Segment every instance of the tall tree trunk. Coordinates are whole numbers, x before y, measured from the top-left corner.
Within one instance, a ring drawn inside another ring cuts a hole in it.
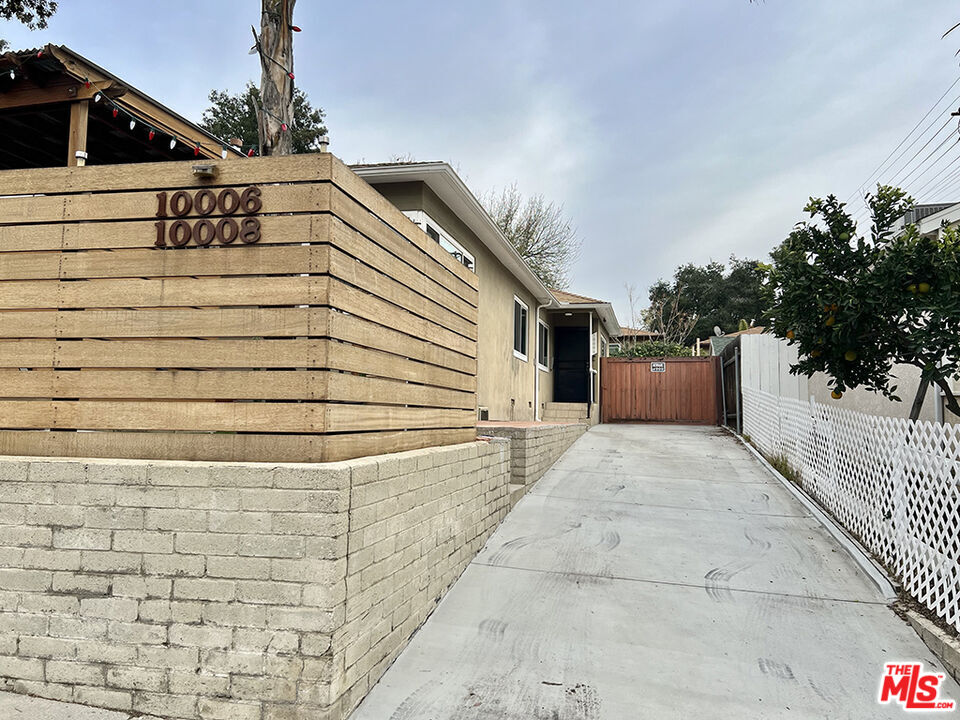
[[[288,155],[293,153],[291,128],[293,123],[293,91],[294,87],[293,72],[293,10],[296,0],[262,0],[262,10],[260,39],[261,75],[261,99],[262,107],[258,124],[261,155]]]

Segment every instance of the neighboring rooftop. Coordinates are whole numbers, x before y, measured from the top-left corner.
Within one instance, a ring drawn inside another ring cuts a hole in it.
[[[660,334],[656,332],[648,330],[635,328],[623,327],[622,326],[620,335],[617,337],[624,338],[655,338],[660,336]]]
[[[592,304],[603,303],[607,301],[592,298],[556,289],[551,289],[551,292],[558,301],[567,304]]]

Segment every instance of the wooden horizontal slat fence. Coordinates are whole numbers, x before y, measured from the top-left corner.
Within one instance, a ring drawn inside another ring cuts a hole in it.
[[[475,436],[478,279],[332,155],[319,154],[219,162],[215,179],[195,178],[191,163],[0,171],[0,454],[292,462],[328,461],[471,440]],[[231,190],[240,198],[259,198],[231,213]],[[182,219],[193,240],[176,248],[188,231],[172,227]]]

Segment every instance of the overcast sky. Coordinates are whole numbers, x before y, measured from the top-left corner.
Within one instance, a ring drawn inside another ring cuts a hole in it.
[[[573,272],[572,291],[614,301],[622,324],[630,322],[623,285],[633,283],[645,294],[647,286],[682,263],[725,259],[731,254],[761,258],[790,231],[809,195],[853,193],[960,74],[954,53],[960,46],[960,31],[941,41],[942,33],[960,19],[960,5],[945,1],[817,0],[617,2],[486,0],[482,2],[330,2],[299,0],[294,21],[304,29],[295,40],[298,85],[326,111],[332,151],[347,162],[386,160],[395,155],[452,162],[476,194],[516,181],[524,194],[540,193],[563,204],[583,240],[583,252]],[[53,42],[67,45],[191,119],[200,120],[210,88],[237,90],[260,73],[256,58],[248,55],[251,23],[259,23],[259,0],[168,0],[164,2],[65,0],[46,31],[31,32],[16,24],[0,22],[0,35],[18,49]]]

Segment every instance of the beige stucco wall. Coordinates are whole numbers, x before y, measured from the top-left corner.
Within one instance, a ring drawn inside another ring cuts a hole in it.
[[[478,362],[478,406],[489,408],[489,420],[533,420],[536,364],[536,300],[452,211],[422,182],[376,184],[376,189],[401,210],[423,210],[452,237],[474,255],[479,279]],[[525,362],[513,355],[513,308],[514,294],[528,305],[528,357]],[[551,398],[552,372],[540,371],[541,401]]]

